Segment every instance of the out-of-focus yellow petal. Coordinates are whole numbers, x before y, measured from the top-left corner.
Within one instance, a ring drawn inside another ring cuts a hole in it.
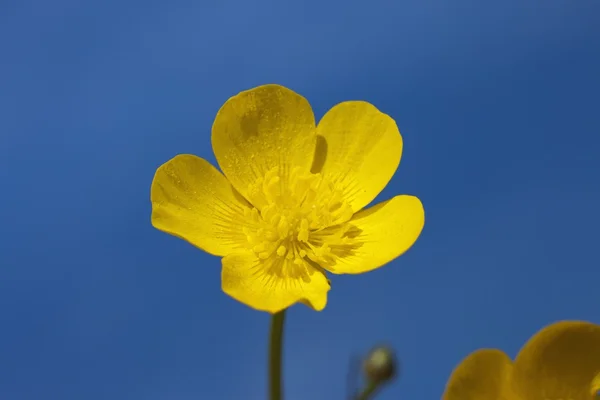
[[[423,228],[424,222],[424,209],[419,199],[413,196],[401,195],[359,212],[348,222],[341,227],[343,234],[339,237],[340,227],[331,227],[313,235],[328,246],[336,261],[331,265],[323,263],[322,267],[333,273],[340,274],[357,274],[366,272],[382,266],[404,253],[414,244]]]
[[[593,380],[590,388],[591,394],[597,396],[593,398],[596,399],[600,399],[600,371]]]
[[[303,97],[289,89],[278,85],[271,84],[257,87],[240,93],[226,101],[217,114],[212,129],[212,144],[215,155],[221,169],[232,185],[258,208],[262,208],[261,200],[253,198],[251,186],[256,185],[257,181],[275,168],[277,179],[286,180],[294,169],[299,173],[309,172],[313,160],[316,141],[316,131],[314,115],[308,101]]]
[[[324,308],[327,302],[327,294],[330,288],[329,282],[323,273],[306,263],[294,264],[292,260],[282,258],[258,259],[252,252],[245,252],[230,255],[223,258],[222,263],[222,290],[235,299],[255,309],[272,313],[278,312],[298,302],[302,302],[319,312]]]
[[[591,400],[596,398],[593,386],[594,379],[600,371],[600,325],[579,321],[562,321],[546,327],[531,338],[521,350],[514,363],[513,385],[515,390],[526,400],[564,399],[583,400]]]
[[[399,165],[403,144],[401,135],[394,120],[369,103],[360,101],[350,101],[338,104],[325,114],[317,126],[318,141],[314,164],[312,168],[313,172],[320,172],[337,185],[342,192],[346,201],[351,205],[355,213],[371,202],[389,182]]]
[[[454,370],[447,384],[443,400],[518,400],[511,397],[504,396],[504,389],[508,382],[512,366],[511,360],[506,354],[499,350],[493,349],[482,349],[472,353],[463,360]]]
[[[223,256],[245,247],[247,242],[239,224],[244,222],[244,209],[248,209],[249,205],[241,195],[237,193],[225,177],[214,168],[207,160],[191,155],[178,155],[158,168],[151,186],[152,224],[155,228],[183,239],[213,255]]]

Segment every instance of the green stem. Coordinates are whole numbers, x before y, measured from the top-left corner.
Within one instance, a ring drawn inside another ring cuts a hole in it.
[[[375,393],[379,387],[379,382],[373,381],[369,381],[366,386],[356,398],[356,400],[367,400],[371,398]]]
[[[272,314],[271,323],[269,353],[269,360],[270,400],[282,400],[282,353],[283,331],[286,310],[283,310],[273,315]]]

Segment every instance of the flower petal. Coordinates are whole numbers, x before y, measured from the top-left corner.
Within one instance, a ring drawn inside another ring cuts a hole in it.
[[[324,264],[323,267],[333,273],[342,274],[357,274],[366,272],[382,266],[404,253],[415,243],[424,226],[424,209],[419,199],[413,196],[401,195],[359,212],[347,223],[345,236],[351,239],[350,244],[344,245],[336,245],[335,240],[323,236],[323,242],[328,243],[332,253],[335,257],[335,263],[331,265]],[[332,237],[336,232],[332,229]]]
[[[207,160],[191,155],[178,155],[158,168],[152,183],[151,190],[152,213],[151,220],[155,228],[183,239],[211,254],[221,256],[237,251],[245,247],[247,242],[239,223],[244,220],[244,210],[250,207],[240,194],[236,192],[229,182]]]
[[[271,259],[264,260],[258,259],[252,252],[244,252],[230,255],[223,258],[222,263],[222,290],[235,299],[257,310],[275,313],[284,309],[298,302],[302,302],[320,312],[325,306],[330,285],[325,275],[319,270],[306,263],[299,265],[293,263],[293,261],[280,258],[273,259],[284,263],[274,264]]]
[[[565,399],[590,400],[594,399],[598,388],[594,381],[600,371],[600,325],[579,321],[562,321],[546,327],[536,334],[527,342],[518,355],[514,364],[514,374],[513,378],[514,390],[526,399]]]
[[[313,160],[316,143],[316,131],[314,115],[307,100],[291,90],[281,86],[272,84],[257,87],[232,97],[223,105],[217,114],[212,129],[212,144],[215,155],[220,167],[233,186],[257,207],[261,208],[264,204],[257,204],[258,200],[253,198],[251,187],[268,172],[275,169],[280,178],[285,179],[294,168],[303,173],[309,172]]]
[[[394,174],[400,162],[403,144],[401,135],[394,120],[369,103],[360,101],[350,101],[338,104],[325,114],[317,126],[317,132],[319,136],[312,172],[320,172],[337,185],[344,195],[344,199],[349,202],[355,213],[368,204],[382,191]]]
[[[443,400],[504,400],[509,398],[503,397],[504,389],[509,380],[512,364],[510,359],[506,354],[499,350],[493,349],[482,349],[472,353],[468,356],[454,369],[448,382],[444,393]]]

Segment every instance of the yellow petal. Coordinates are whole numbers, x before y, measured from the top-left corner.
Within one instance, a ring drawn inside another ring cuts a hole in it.
[[[294,168],[300,173],[310,172],[316,144],[316,131],[314,115],[307,100],[291,90],[281,86],[271,84],[244,91],[229,99],[218,112],[212,128],[212,144],[215,155],[220,167],[232,185],[258,208],[263,207],[259,200],[253,198],[251,186],[275,168],[276,175],[285,180]]]
[[[600,399],[600,371],[593,380],[590,388],[591,394],[597,396],[593,398],[595,399]]]
[[[354,212],[358,211],[371,202],[382,190],[393,176],[400,162],[403,144],[401,135],[394,120],[369,103],[360,101],[348,101],[334,106],[320,121],[317,128],[319,138],[312,171],[322,173],[330,180],[336,183],[344,195],[344,199],[351,205]]]
[[[481,349],[467,356],[454,370],[447,384],[443,400],[513,400],[513,398],[503,397],[504,389],[510,377],[511,365],[511,360],[506,354],[499,350],[493,349]]]
[[[258,259],[253,253],[246,252],[229,255],[222,259],[222,290],[235,299],[257,310],[275,313],[284,309],[298,302],[302,302],[319,312],[325,307],[327,300],[327,294],[330,288],[329,282],[323,273],[306,263],[296,264],[289,260],[280,258],[263,260]]]
[[[545,328],[532,337],[519,353],[514,364],[514,374],[513,378],[514,390],[520,393],[527,400],[561,399],[590,400],[594,399],[598,388],[593,388],[593,383],[600,370],[600,325],[578,321],[561,321]]]
[[[249,208],[249,204],[236,192],[223,175],[204,159],[191,155],[178,155],[158,168],[152,183],[151,190],[152,213],[151,220],[155,228],[183,239],[211,254],[222,256],[245,247],[246,239],[239,224],[244,221],[244,210]]]
[[[337,245],[333,237],[336,232],[334,228],[324,231],[325,235],[331,231],[331,237],[324,237],[323,242],[328,243],[332,253],[336,256],[334,265],[321,265],[331,272],[339,274],[354,274],[363,273],[382,266],[404,253],[414,244],[422,230],[424,223],[424,212],[423,207],[419,199],[413,196],[401,195],[359,212],[347,223],[345,236],[350,240],[349,245]]]

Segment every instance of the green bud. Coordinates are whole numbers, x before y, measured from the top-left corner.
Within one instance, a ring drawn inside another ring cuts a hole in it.
[[[398,372],[398,368],[394,351],[390,347],[384,346],[378,346],[371,350],[364,361],[363,368],[365,376],[368,381],[379,383],[384,383],[393,379]]]

